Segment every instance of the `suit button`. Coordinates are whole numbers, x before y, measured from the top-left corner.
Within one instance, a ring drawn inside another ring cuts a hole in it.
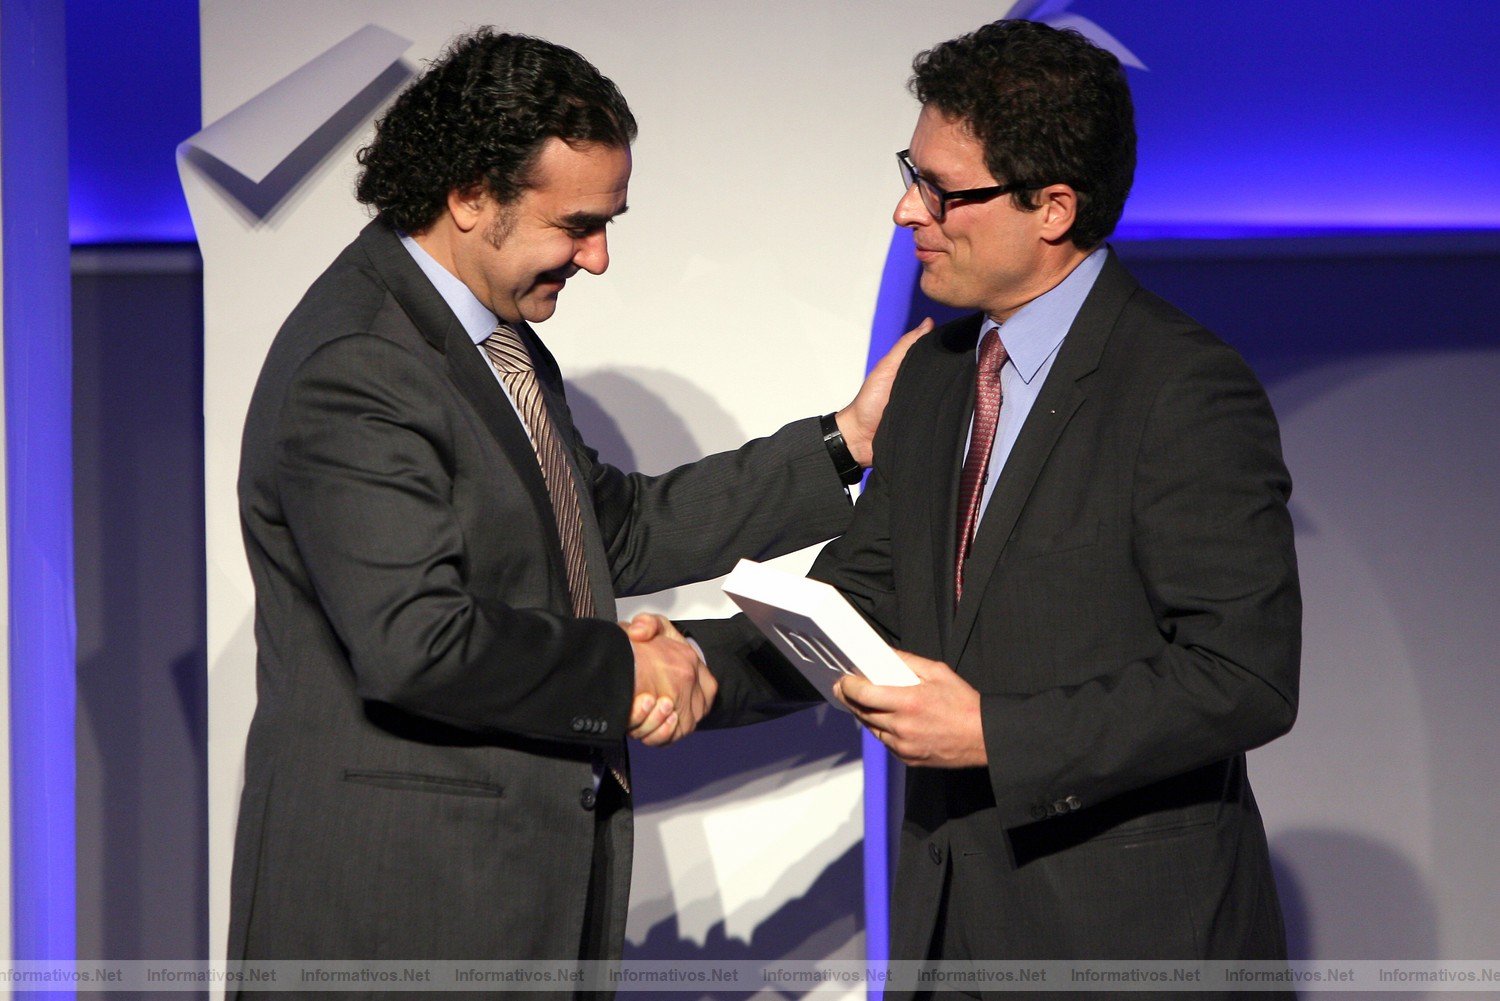
[[[608,722],[605,720],[598,720],[597,733],[603,734],[607,732],[608,726]]]
[[[1078,810],[1081,806],[1080,800],[1075,796],[1068,796],[1065,801],[1070,810]]]
[[[584,730],[587,724],[583,717],[575,717],[571,722],[571,727],[574,732],[580,732]]]
[[[1066,813],[1069,809],[1069,805],[1066,800],[1062,800],[1060,799],[1052,804],[1052,811],[1057,814]]]
[[[1032,806],[1030,813],[1033,819],[1038,820],[1044,819],[1048,814],[1048,810],[1046,806],[1039,804]]]
[[[941,864],[943,859],[943,851],[935,844],[929,842],[928,849],[928,854],[934,864]]]
[[[582,790],[580,796],[580,803],[583,809],[587,811],[593,810],[596,804],[596,794],[593,788],[589,787]]]

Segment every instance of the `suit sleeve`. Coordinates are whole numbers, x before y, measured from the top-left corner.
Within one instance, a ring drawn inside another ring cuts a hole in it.
[[[1198,350],[1161,383],[1145,424],[1135,468],[1131,515],[1133,559],[1164,646],[1155,657],[1121,664],[1101,664],[1096,676],[1081,684],[1024,694],[984,693],[982,713],[992,789],[1006,827],[1049,816],[1048,804],[1064,802],[1074,809],[1239,754],[1283,734],[1291,726],[1297,707],[1301,607],[1287,498],[1290,490],[1271,406],[1249,369],[1230,349]]]
[[[614,623],[509,606],[494,595],[476,594],[464,582],[465,542],[452,505],[452,415],[441,403],[447,397],[436,375],[395,344],[382,338],[355,335],[330,342],[304,362],[293,379],[279,416],[276,482],[287,525],[320,603],[348,654],[360,696],[458,727],[582,743],[610,743],[623,734],[633,687],[633,658],[627,638]],[[576,733],[570,722],[583,715],[608,721],[604,734]]]
[[[742,614],[726,619],[678,623],[704,650],[705,660],[720,686],[713,710],[702,725],[708,728],[741,726],[773,718],[823,701],[822,696]],[[873,470],[855,508],[848,530],[823,548],[808,575],[836,586],[881,636],[894,645],[899,645],[899,624],[890,549],[888,482],[882,468],[888,460],[877,436]]]
[[[769,559],[820,543],[844,531],[852,516],[849,495],[834,469],[816,417],[793,421],[771,436],[751,440],[736,450],[713,454],[660,475],[627,473],[599,460],[597,452],[585,444],[570,417],[560,370],[543,344],[532,339],[540,373],[562,413],[561,425],[572,430],[571,450],[590,490],[617,596],[646,594],[727,574],[740,558]]]
[[[617,595],[645,594],[726,574],[740,558],[765,560],[823,542],[847,528],[852,511],[848,493],[836,474],[815,417],[791,423],[773,435],[751,441],[735,451],[715,454],[656,476],[622,472],[607,464],[593,463],[592,487],[596,511],[607,548]]]

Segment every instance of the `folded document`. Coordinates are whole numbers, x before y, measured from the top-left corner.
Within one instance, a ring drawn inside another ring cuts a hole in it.
[[[859,675],[878,685],[907,686],[917,684],[919,679],[837,590],[826,583],[787,573],[751,560],[741,560],[723,584],[723,590],[759,629],[831,704],[844,708],[832,695],[833,684],[844,674]]]

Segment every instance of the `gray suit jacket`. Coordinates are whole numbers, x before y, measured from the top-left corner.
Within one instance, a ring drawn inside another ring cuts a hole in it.
[[[1239,356],[1186,316],[1144,290],[1111,255],[1068,335],[1000,477],[975,539],[961,605],[952,602],[958,480],[972,400],[979,315],[949,324],[915,344],[902,367],[877,439],[874,472],[849,532],[825,548],[812,574],[837,585],[894,645],[950,664],[981,692],[987,769],[909,769],[892,914],[892,956],[924,959],[940,933],[982,959],[1279,957],[1286,948],[1263,829],[1246,775],[1244,753],[1289,729],[1295,714],[1300,650],[1300,602],[1284,468],[1274,417],[1261,386]],[[749,628],[732,622],[692,625],[723,685],[716,721],[738,724],[781,711],[810,692]]]
[[[647,593],[728,572],[737,557],[785,553],[829,537],[847,525],[851,510],[813,419],[661,476],[626,475],[598,461],[573,429],[556,363],[525,328],[554,419],[575,462],[598,620],[573,618],[554,517],[528,436],[473,343],[387,226],[368,226],[309,290],[276,337],[257,384],[245,427],[239,488],[244,538],[255,584],[258,704],[250,734],[233,872],[229,958],[561,958],[578,954],[595,833],[592,759],[599,748],[622,743],[634,677],[630,644],[612,620],[615,594]],[[613,881],[594,904],[608,917],[612,951],[622,943],[630,857],[628,809],[610,829]]]

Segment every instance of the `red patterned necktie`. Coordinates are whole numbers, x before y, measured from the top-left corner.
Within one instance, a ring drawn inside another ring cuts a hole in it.
[[[955,607],[962,596],[965,565],[970,553],[979,517],[982,496],[1002,402],[1001,370],[1008,356],[995,327],[986,332],[980,348],[976,376],[975,406],[969,446],[960,480],[954,598]]]
[[[483,343],[483,348],[508,391],[532,442],[550,499],[564,555],[567,580],[573,612],[579,618],[594,617],[596,610],[588,579],[581,514],[574,478],[563,447],[546,407],[530,355],[516,330],[502,323]],[[626,792],[630,789],[623,747],[609,747],[600,752],[605,765]]]

